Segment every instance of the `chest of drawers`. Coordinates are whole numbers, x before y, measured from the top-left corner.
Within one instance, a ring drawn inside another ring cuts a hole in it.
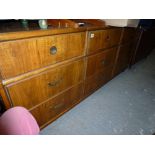
[[[115,75],[127,67],[127,63],[130,52],[128,42],[132,37],[131,33],[121,28],[110,27],[108,28],[78,28],[62,30],[41,30],[34,32],[18,32],[17,35],[11,34],[0,35],[1,40],[0,45],[0,94],[3,99],[5,107],[8,108],[16,106],[22,106],[28,109],[33,115],[34,115],[41,129],[70,109],[107,82]]]

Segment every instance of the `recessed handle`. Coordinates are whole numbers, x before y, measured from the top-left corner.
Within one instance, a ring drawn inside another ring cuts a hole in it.
[[[50,107],[49,107],[52,111],[52,109],[56,109],[60,108],[65,104],[63,103],[58,103],[60,104],[56,104],[54,107],[53,105]]]
[[[50,49],[50,53],[51,55],[55,55],[57,53],[57,49],[56,46],[52,46]]]
[[[58,83],[59,85],[62,80],[63,80],[62,76],[61,78],[55,81],[51,82],[48,83],[49,88],[50,87],[54,87],[58,85]]]

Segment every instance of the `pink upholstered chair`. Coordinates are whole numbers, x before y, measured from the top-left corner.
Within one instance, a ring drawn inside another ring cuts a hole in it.
[[[5,112],[4,112],[0,118],[0,134],[7,135],[34,135],[39,134],[40,129],[35,119],[28,110],[22,107],[14,107],[9,109]]]

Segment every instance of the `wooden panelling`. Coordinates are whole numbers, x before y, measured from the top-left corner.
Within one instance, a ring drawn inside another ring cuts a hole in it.
[[[59,116],[67,110],[69,109],[79,101],[83,96],[83,83],[79,84],[74,87],[61,94],[46,102],[42,104],[30,111],[32,114],[36,119],[40,127],[41,127],[49,122],[47,121],[53,120],[58,116]]]
[[[0,61],[0,68],[3,79],[8,78],[22,74],[30,71],[36,69],[50,65],[61,61],[75,57],[84,55],[85,47],[85,39],[86,33],[84,32],[80,32],[82,33],[76,33],[57,35],[49,37],[45,37],[34,39],[29,39],[14,41],[4,42],[0,43],[0,59],[4,61]]]
[[[102,30],[94,31],[90,31],[88,35],[89,35],[88,38],[88,54],[94,53],[110,47],[114,46],[119,44],[121,35],[122,29],[110,29],[106,30]]]
[[[29,109],[38,104],[48,99],[70,87],[84,80],[84,60],[82,59],[83,60],[76,61],[72,63],[59,67],[52,69],[47,72],[37,75],[34,77],[26,79],[27,80],[20,81],[14,84],[8,85],[7,88],[11,98],[13,106],[18,106],[20,105],[25,107]]]

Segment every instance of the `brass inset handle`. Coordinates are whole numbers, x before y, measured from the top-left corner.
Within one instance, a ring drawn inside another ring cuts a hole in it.
[[[50,49],[50,53],[51,55],[55,55],[57,53],[57,49],[56,46],[52,46]]]
[[[65,104],[64,103],[60,103],[54,106],[48,107],[51,109],[56,109],[61,107]]]
[[[61,78],[55,81],[51,82],[48,83],[48,86],[51,87],[57,86],[59,84],[61,84],[59,83],[63,80],[62,76]]]

